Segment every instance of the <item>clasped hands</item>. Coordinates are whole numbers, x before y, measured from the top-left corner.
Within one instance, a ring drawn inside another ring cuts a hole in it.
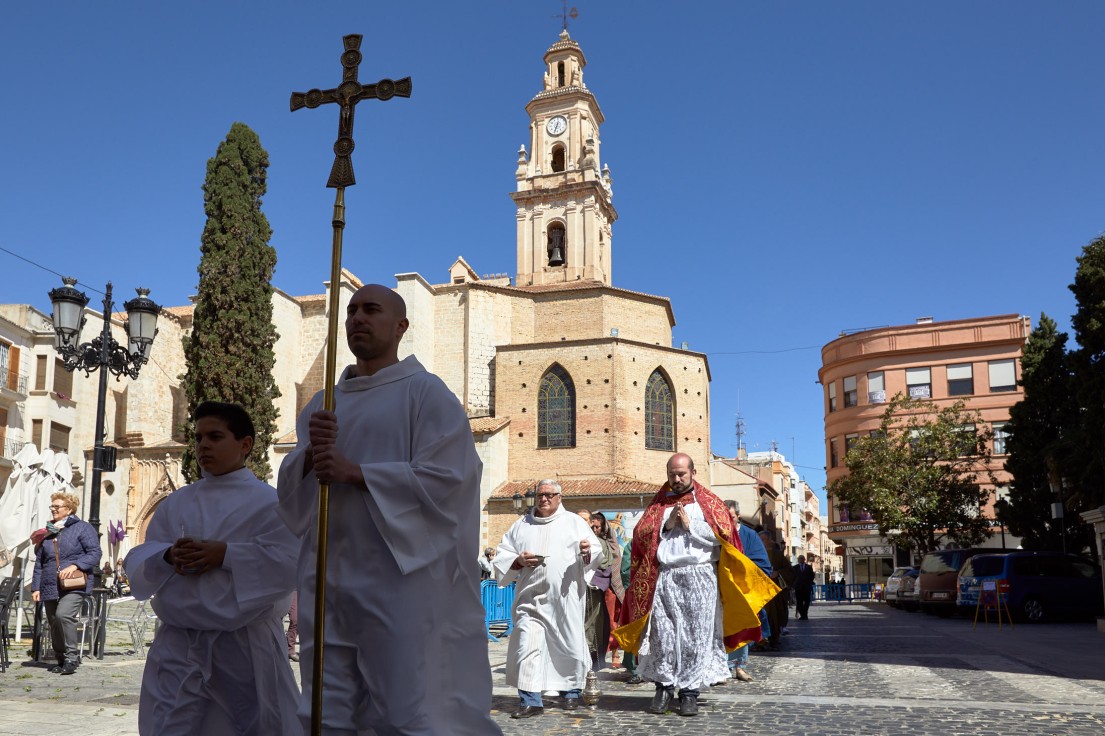
[[[544,560],[544,556],[535,553],[527,550],[522,552],[515,560],[512,564],[512,569],[533,568],[542,564]],[[586,539],[582,539],[579,544],[579,551],[585,563],[589,561],[591,553],[590,550],[590,542]]]
[[[670,531],[677,527],[681,527],[686,530],[690,530],[690,522],[689,517],[682,504],[677,502],[664,527],[665,531]]]
[[[181,575],[200,575],[220,567],[224,560],[227,546],[225,542],[214,540],[196,540],[185,537],[176,540],[173,546],[167,550],[165,557],[166,561],[173,565],[174,571]]]
[[[336,415],[332,412],[319,411],[313,413],[309,420],[309,442],[304,470],[305,474],[313,469],[319,481],[326,483],[343,483],[364,486],[364,479],[360,466],[347,459],[337,448],[338,424]]]

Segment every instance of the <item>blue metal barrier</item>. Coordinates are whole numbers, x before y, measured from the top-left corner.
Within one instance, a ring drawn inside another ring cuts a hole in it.
[[[837,584],[818,585],[814,587],[813,600],[817,600],[833,602],[841,602],[874,599],[875,585],[871,583],[855,584]]]
[[[500,639],[491,633],[491,627],[506,625],[506,629],[501,636],[509,635],[513,628],[512,612],[515,588],[514,582],[504,588],[500,588],[495,580],[484,580],[481,584],[481,597],[485,612],[485,628],[489,641],[496,641]]]

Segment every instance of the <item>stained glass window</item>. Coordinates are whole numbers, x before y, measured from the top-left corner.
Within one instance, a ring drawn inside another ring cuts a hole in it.
[[[672,390],[663,374],[657,368],[648,379],[645,390],[646,427],[645,440],[646,448],[671,451],[675,451],[674,434],[674,406]]]
[[[575,447],[575,436],[574,385],[569,375],[561,366],[554,364],[546,373],[542,379],[538,395],[538,448]]]

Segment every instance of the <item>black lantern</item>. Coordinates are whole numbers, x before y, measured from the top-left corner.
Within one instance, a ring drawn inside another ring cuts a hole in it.
[[[513,507],[516,512],[521,512],[523,508],[523,504],[524,498],[520,493],[516,492],[512,496],[512,501]]]

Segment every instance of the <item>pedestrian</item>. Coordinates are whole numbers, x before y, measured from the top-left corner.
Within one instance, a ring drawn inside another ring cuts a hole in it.
[[[628,591],[631,577],[632,539],[626,541],[621,551],[621,579],[623,590]],[[637,671],[637,655],[633,652],[626,649],[622,660],[628,676],[627,683],[632,685],[641,684],[643,680]],[[618,620],[619,626],[629,622],[625,619],[629,610],[623,595],[623,604],[619,613]],[[612,631],[612,637],[617,642],[617,637]]]
[[[547,690],[559,691],[565,710],[578,710],[581,690],[591,661],[584,633],[584,603],[587,587],[583,576],[604,562],[600,541],[581,518],[563,508],[561,485],[549,478],[538,483],[534,510],[514,523],[503,537],[494,560],[500,587],[505,587],[516,581],[513,609],[514,624],[507,650],[506,685],[518,688],[520,706],[511,718],[520,719],[533,717],[544,713],[542,693]]]
[[[605,628],[606,637],[602,646],[604,652],[601,659],[605,660],[605,652],[611,652],[610,666],[615,670],[622,666],[617,642],[612,633],[619,623],[624,591],[621,575],[622,551],[616,535],[605,515],[600,511],[591,511],[590,524],[593,532],[603,544],[604,554],[609,561],[609,565],[601,582],[606,583],[603,593],[603,604],[605,612]]]
[[[814,583],[814,572],[812,566],[806,564],[806,559],[804,555],[799,555],[797,559],[798,564],[795,568],[794,587],[796,598],[796,614],[800,620],[808,620],[808,615]]]
[[[478,560],[481,570],[481,580],[486,580],[492,578],[494,574],[492,563],[495,552],[495,548],[489,546],[484,549],[483,553],[479,556]]]
[[[759,648],[775,651],[781,647],[781,637],[785,630],[789,616],[788,604],[789,586],[787,578],[790,577],[791,566],[770,532],[762,530],[759,535],[767,551],[772,568],[771,579],[779,588],[779,593],[771,599],[767,605],[768,627],[770,631],[767,644]]]
[[[612,586],[614,555],[608,540],[601,534],[606,517],[587,511],[581,511],[576,513],[587,522],[601,545],[602,562],[586,574],[587,591],[585,601],[585,635],[591,657],[591,669],[596,672],[600,671],[605,665],[611,631],[610,620],[606,604],[606,595]]]
[[[718,497],[696,481],[693,460],[685,453],[675,453],[667,462],[667,481],[650,503],[634,529],[631,581],[626,597],[629,623],[617,631],[619,641],[625,650],[639,652],[638,673],[655,683],[656,691],[648,712],[662,714],[668,711],[678,687],[680,716],[697,716],[700,689],[728,678],[726,651],[759,637],[758,610],[774,590],[751,561],[740,552],[740,541],[728,512]]]
[[[296,648],[298,640],[298,596],[297,592],[293,591],[290,606],[287,614],[289,621],[289,625],[286,634],[287,649],[289,662],[299,662],[300,658]]]
[[[322,391],[309,401],[297,421],[298,445],[281,464],[278,486],[281,516],[301,541],[298,587],[301,617],[301,720],[308,725],[313,697],[317,534],[320,481],[329,484],[329,538],[326,586],[322,723],[325,734],[371,732],[378,734],[481,736],[501,733],[490,717],[491,684],[478,570],[471,557],[479,539],[481,465],[464,408],[440,378],[426,371],[413,355],[399,361],[397,348],[409,325],[403,298],[383,285],[366,285],[352,294],[346,310],[346,341],[357,362],[343,371],[334,389],[335,411],[323,411]]]
[[[91,594],[93,583],[93,572],[103,554],[95,528],[75,515],[81,500],[75,493],[59,492],[51,495],[50,511],[52,519],[47,523],[44,538],[36,546],[31,588],[33,602],[43,601],[57,664],[48,670],[54,674],[73,675],[80,663],[77,634],[77,617],[86,598]],[[83,585],[74,585],[82,576],[86,579]]]
[[[149,651],[143,673],[138,716],[140,734],[287,735],[302,733],[295,712],[297,689],[286,658],[282,622],[293,590],[297,543],[277,513],[275,489],[259,480],[244,464],[254,445],[255,429],[249,414],[236,403],[202,402],[193,415],[195,453],[203,477],[173,492],[156,507],[142,543],[131,550],[124,561],[134,596],[140,600],[150,599],[161,623]]]
[[[771,568],[766,548],[754,530],[742,522],[737,500],[726,500],[725,504],[738,534],[744,554],[766,575],[770,576]],[[750,657],[749,652],[750,644],[746,643],[728,653],[728,661],[731,677],[742,682],[750,682],[754,679],[748,672]],[[764,639],[764,627],[766,623],[766,613],[762,608],[759,612],[760,623],[760,635],[756,641]]]

